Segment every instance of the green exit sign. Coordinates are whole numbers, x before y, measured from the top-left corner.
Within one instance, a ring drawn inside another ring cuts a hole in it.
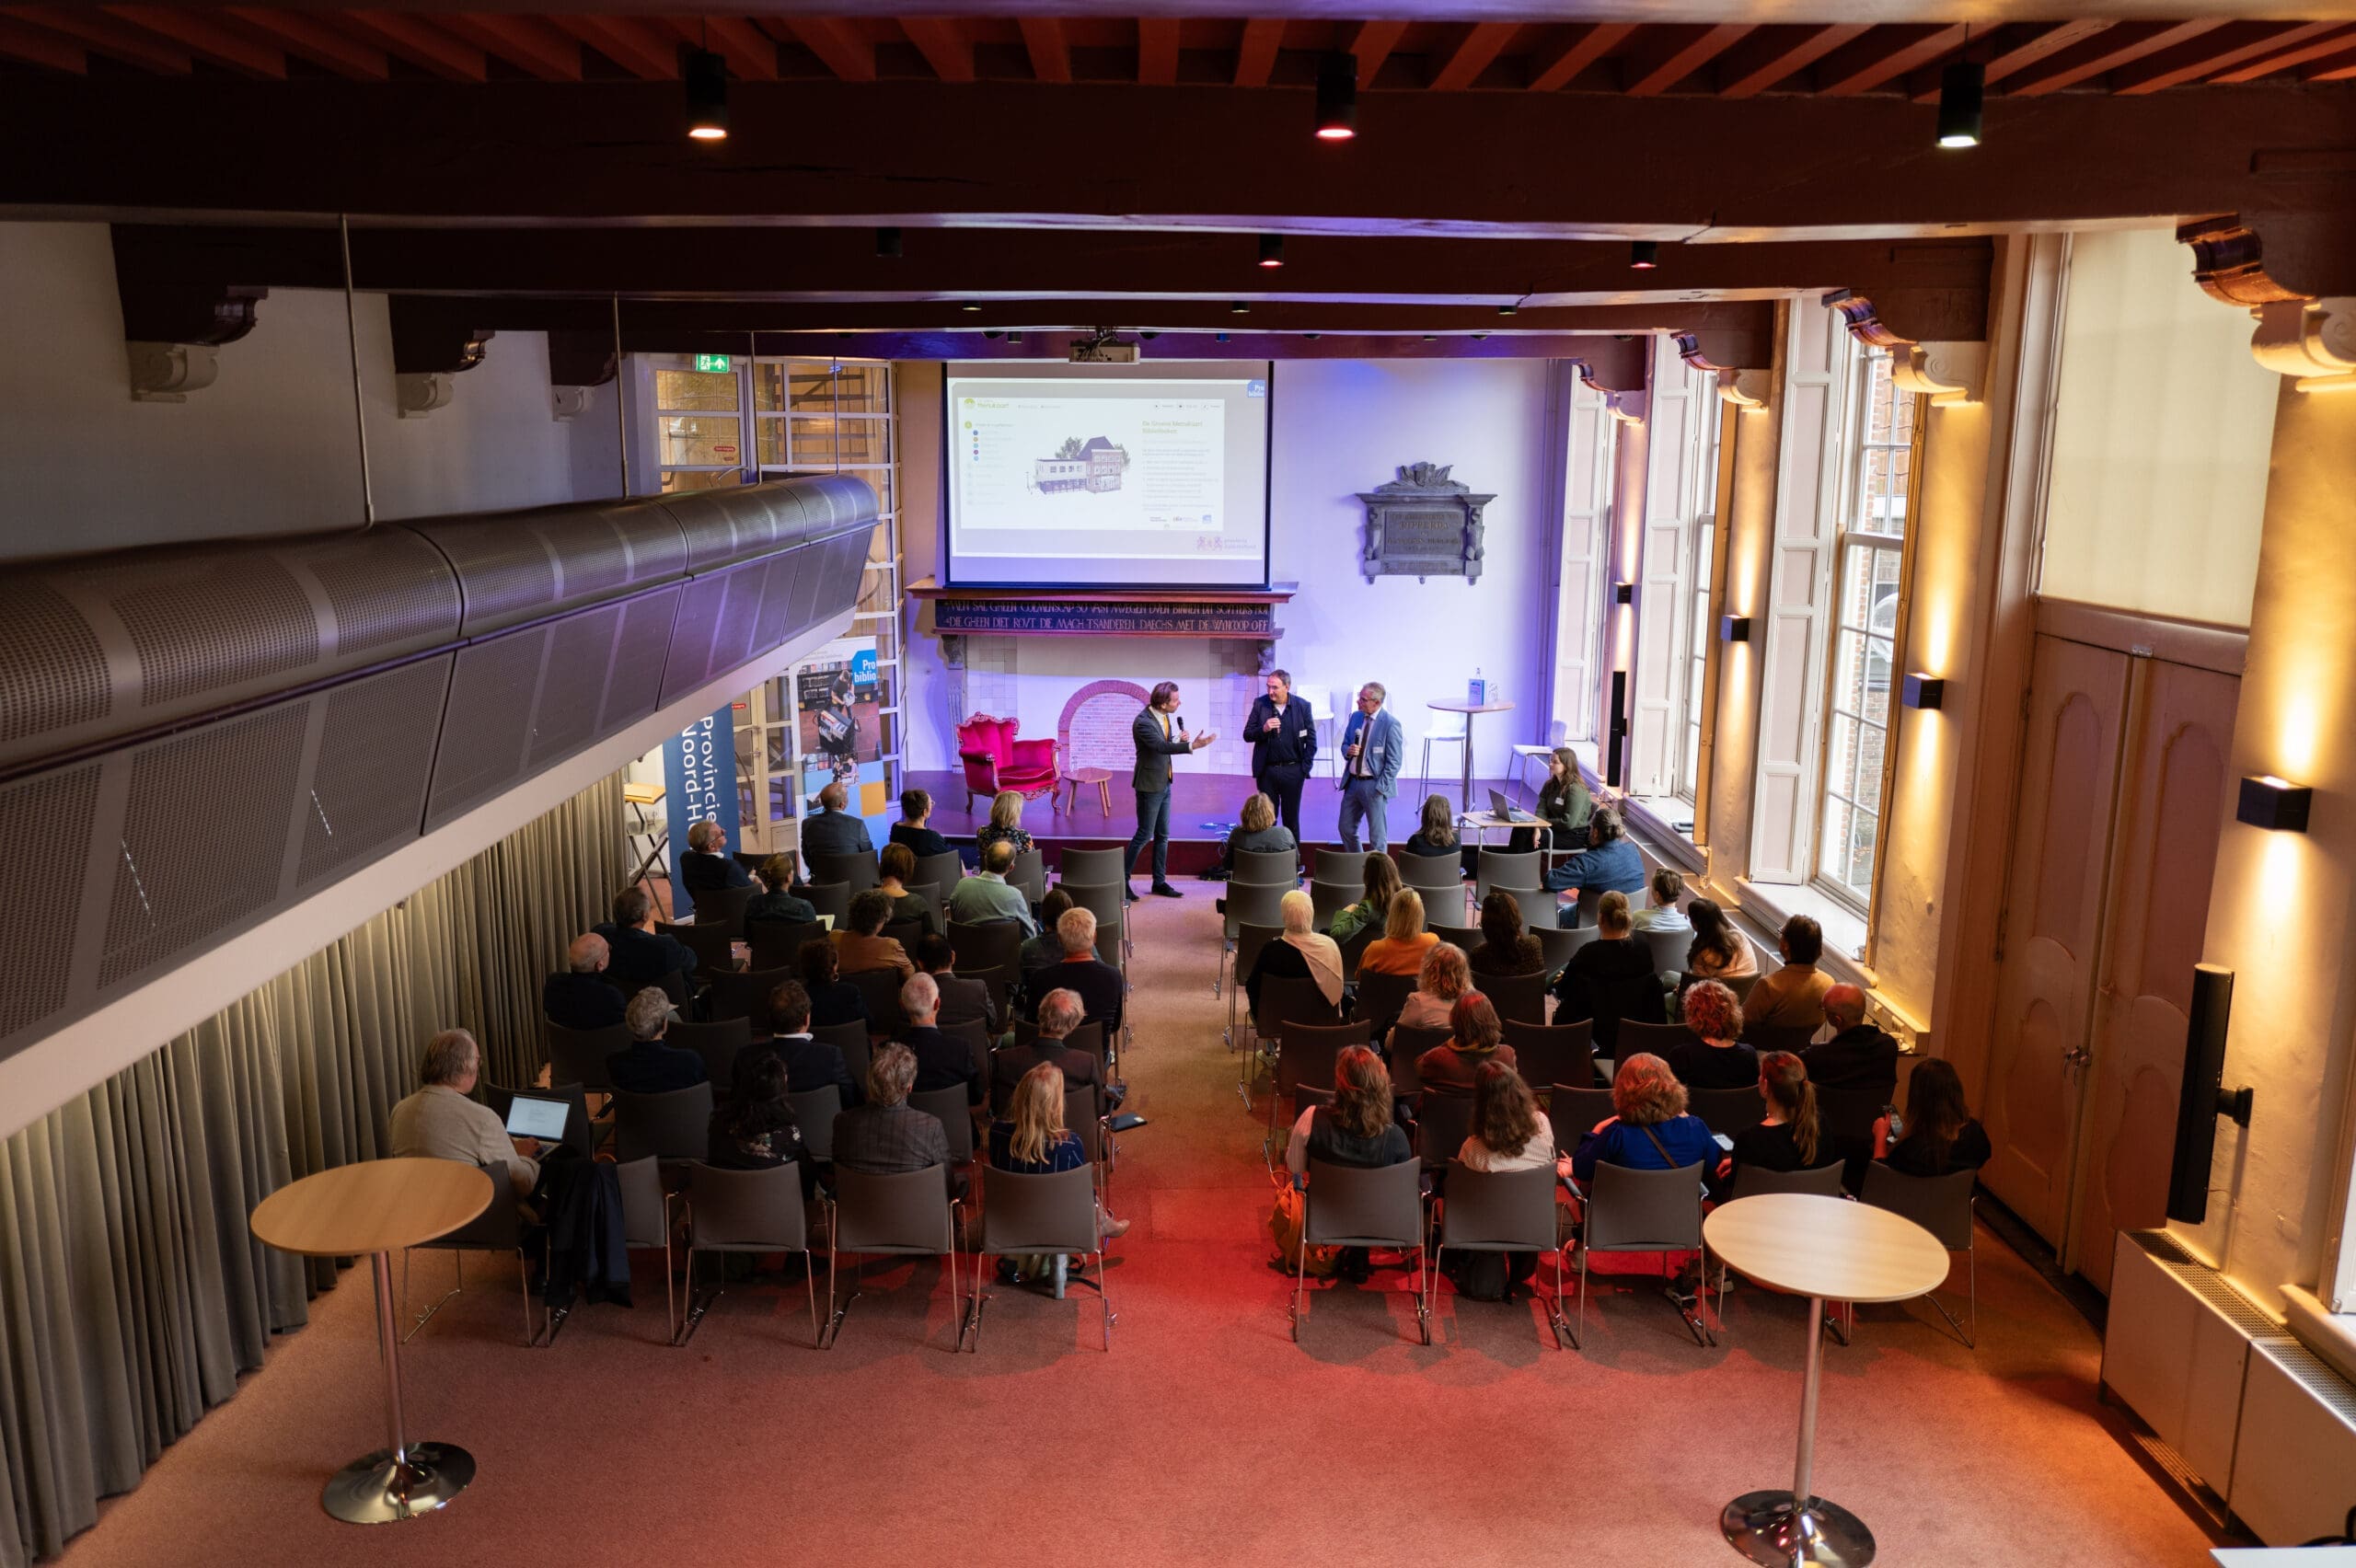
[[[716,353],[698,353],[695,357],[695,368],[699,372],[725,374],[731,370],[731,355]]]

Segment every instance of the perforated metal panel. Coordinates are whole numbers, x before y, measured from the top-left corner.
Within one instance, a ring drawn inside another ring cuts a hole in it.
[[[277,903],[294,815],[312,697],[145,744],[130,754],[130,785],[97,980],[101,994],[190,951],[213,945]]]
[[[617,606],[572,616],[550,628],[550,649],[532,717],[532,733],[526,757],[527,767],[536,769],[572,755],[594,739],[621,612]]]
[[[693,579],[683,590],[664,665],[662,701],[666,704],[703,685],[710,663],[713,637],[723,609],[727,588],[724,573]]]
[[[455,658],[445,653],[336,688],[320,698],[326,705],[318,755],[302,805],[303,840],[294,892],[298,896],[419,836],[444,701]]]
[[[101,765],[92,762],[0,786],[0,897],[8,908],[27,913],[0,951],[0,1041],[65,1006],[84,891],[82,875],[92,830]]]
[[[278,553],[295,572],[311,576],[332,608],[336,630],[333,645],[340,661],[362,655],[378,660],[446,644],[458,634],[460,601],[457,581],[446,561],[432,544],[406,528],[386,527],[280,549]]]
[[[294,576],[280,563],[259,551],[193,553],[109,596],[112,606],[133,641],[141,668],[141,706],[153,708],[191,698],[227,700],[254,681],[307,672],[318,663],[320,648],[317,610]]]
[[[659,497],[474,516],[417,520],[401,525],[429,541],[448,557],[464,587],[464,633],[471,638],[625,594],[636,588],[682,576],[687,557],[678,527]]]
[[[547,628],[537,628],[465,648],[458,652],[436,750],[433,777],[425,824],[430,831],[521,779],[532,707],[548,636]]]
[[[652,714],[659,704],[675,618],[682,590],[667,589],[633,600],[624,606],[598,722],[600,732],[612,732]]]
[[[773,557],[762,563],[760,592],[750,638],[750,651],[756,653],[780,645],[788,636],[787,614],[791,597],[795,572],[789,557]]]
[[[786,595],[785,637],[792,637],[813,623],[820,594],[824,586],[824,551],[821,546],[808,544],[773,559],[774,570],[784,574],[782,580]]]
[[[680,527],[687,550],[689,571],[698,573],[709,572],[772,550],[810,531],[804,517],[803,491],[813,481],[798,477],[749,487],[687,491],[667,498],[666,506]]]
[[[0,576],[0,743],[12,748],[105,719],[111,706],[109,673],[101,644],[86,619],[71,602],[29,574]]]

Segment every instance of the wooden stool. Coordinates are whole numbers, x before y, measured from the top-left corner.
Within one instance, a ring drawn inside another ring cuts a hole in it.
[[[1101,810],[1109,820],[1111,810],[1110,782],[1113,775],[1109,769],[1092,767],[1073,769],[1066,778],[1070,786],[1070,809],[1076,811],[1080,790],[1085,784],[1094,784],[1099,794]]]

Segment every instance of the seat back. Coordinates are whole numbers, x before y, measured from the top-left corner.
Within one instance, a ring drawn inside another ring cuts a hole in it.
[[[1244,925],[1274,928],[1281,935],[1283,925],[1281,904],[1283,896],[1292,889],[1289,883],[1230,883],[1226,895],[1225,935],[1230,940],[1236,940]]]
[[[1574,1087],[1558,1082],[1551,1087],[1549,1113],[1559,1153],[1575,1152],[1581,1140],[1594,1127],[1616,1113],[1610,1089]]]
[[[1309,1244],[1421,1248],[1422,1239],[1420,1166],[1412,1159],[1388,1167],[1366,1169],[1311,1161],[1304,1219],[1304,1241]]]
[[[961,1043],[965,1046],[976,1069],[987,1082],[992,1042],[987,1026],[979,1020],[968,1020],[957,1023],[939,1025],[944,1036]]]
[[[681,941],[697,953],[699,975],[707,975],[733,969],[733,943],[735,939],[721,925],[704,923],[678,925],[657,922],[657,931]]]
[[[1449,854],[1426,855],[1406,852],[1403,848],[1395,854],[1403,884],[1424,893],[1428,905],[1432,890],[1457,893],[1461,900],[1462,882],[1461,856]]]
[[[1555,1174],[1552,1164],[1499,1173],[1474,1170],[1451,1159],[1448,1166],[1438,1239],[1445,1247],[1488,1251],[1549,1251],[1556,1246]]]
[[[699,1161],[689,1167],[689,1246],[700,1250],[736,1251],[805,1251],[809,1245],[799,1166],[790,1163],[758,1170],[724,1169]]]
[[[1299,850],[1310,864],[1314,879],[1362,891],[1364,877],[1364,862],[1379,851],[1345,850],[1334,844],[1315,845],[1302,844]],[[1358,894],[1354,890],[1353,902]]]
[[[1076,882],[1091,885],[1122,882],[1129,869],[1124,863],[1126,845],[1084,847],[1064,847],[1059,849],[1059,880],[1066,883]]]
[[[1248,922],[1235,928],[1232,935],[1236,943],[1234,967],[1238,986],[1242,986],[1243,977],[1248,976],[1256,964],[1261,950],[1270,942],[1281,940],[1283,928],[1276,924]]]
[[[1298,848],[1268,851],[1239,849],[1234,852],[1230,885],[1276,885],[1289,889],[1296,885],[1301,870]]]
[[[917,858],[915,879],[918,883],[935,885],[942,897],[941,906],[945,907],[945,897],[964,874],[963,857],[954,849],[939,854],[921,855]]]
[[[1474,1102],[1470,1095],[1426,1092],[1421,1097],[1416,1113],[1418,1155],[1426,1169],[1444,1169],[1455,1159],[1469,1136]]]
[[[1753,1044],[1762,1055],[1773,1051],[1799,1052],[1807,1050],[1820,1025],[1795,1024],[1753,1027],[1746,1025],[1741,1036],[1745,1043]]]
[[[1034,905],[1044,899],[1045,892],[1045,870],[1044,851],[1034,845],[1032,848],[1018,851],[1014,864],[1007,874],[1009,884],[1021,888],[1031,904]]]
[[[531,1097],[565,1101],[568,1107],[561,1144],[586,1159],[595,1155],[597,1132],[587,1115],[583,1086],[577,1083],[566,1082],[521,1090],[495,1084],[484,1084],[484,1101],[505,1123],[515,1097],[519,1092]]]
[[[927,922],[922,917],[907,917],[887,920],[878,933],[881,937],[898,941],[904,950],[913,954],[918,942],[930,929]]]
[[[1666,930],[1645,930],[1634,933],[1650,952],[1654,970],[1662,973],[1679,973],[1683,970],[1693,936],[1690,929],[1680,928]]]
[[[1325,1089],[1334,1083],[1336,1061],[1341,1051],[1353,1044],[1367,1045],[1370,1039],[1369,1025],[1364,1021],[1327,1025],[1291,1020],[1281,1026],[1281,1052],[1276,1064],[1276,1090],[1279,1097],[1290,1095],[1299,1085]]]
[[[1027,935],[1020,924],[1010,919],[976,924],[949,921],[945,928],[960,973],[970,974],[991,969],[1015,974],[1019,967],[1020,952]]]
[[[1123,885],[1117,881],[1091,883],[1078,882],[1067,878],[1057,884],[1071,897],[1076,907],[1086,908],[1095,917],[1100,945],[1109,933],[1116,940],[1125,929],[1125,904]]]
[[[669,1215],[658,1161],[650,1156],[615,1166],[621,1201],[625,1246],[629,1248],[664,1247],[669,1228]]]
[[[712,1021],[759,1019],[766,1022],[768,1015],[768,997],[778,985],[797,976],[793,968],[781,966],[774,969],[714,974],[707,993],[707,1013]]]
[[[1476,988],[1488,997],[1502,1021],[1509,1020],[1530,1024],[1544,1023],[1548,977],[1542,972],[1525,975],[1492,975],[1476,977]]]
[[[1587,1207],[1584,1245],[1592,1251],[1692,1250],[1702,1245],[1702,1162],[1666,1170],[1641,1170],[1599,1161]]]
[[[943,1125],[952,1165],[970,1164],[975,1153],[975,1126],[968,1107],[966,1089],[961,1084],[943,1089],[912,1092],[907,1101],[910,1108],[932,1116]]]
[[[1702,1119],[1711,1131],[1731,1137],[1763,1120],[1763,1104],[1757,1086],[1742,1088],[1697,1088],[1689,1090],[1689,1110]]]
[[[480,1163],[477,1167],[491,1188],[488,1205],[476,1218],[455,1230],[417,1245],[431,1249],[458,1251],[516,1251],[523,1241],[520,1214],[514,1203],[503,1200],[508,1188],[508,1171],[503,1163]]]
[[[855,1083],[864,1084],[872,1059],[872,1045],[867,1024],[857,1019],[838,1023],[811,1027],[813,1038],[835,1045],[844,1057],[847,1069]]]
[[[615,1155],[619,1163],[650,1156],[665,1160],[700,1159],[707,1152],[714,1099],[713,1087],[709,1081],[684,1089],[651,1094],[615,1090]]]
[[[1862,1201],[1915,1221],[1950,1251],[1969,1250],[1972,1245],[1971,1219],[1976,1170],[1961,1170],[1938,1177],[1921,1178],[1906,1175],[1877,1160],[1866,1165],[1861,1195]]]
[[[718,928],[731,939],[743,939],[745,926],[744,916],[746,905],[758,890],[756,886],[746,886],[710,889],[694,897],[694,912],[697,924],[709,928]]]
[[[954,1224],[944,1169],[936,1165],[907,1172],[872,1173],[838,1166],[836,1170],[835,1244],[839,1250],[857,1252],[938,1255],[955,1251]]]
[[[1532,926],[1525,921],[1530,933],[1539,940],[1543,959],[1544,973],[1551,976],[1558,974],[1568,963],[1572,955],[1583,942],[1579,931],[1557,928],[1551,917]]]
[[[1357,977],[1353,1017],[1370,1025],[1372,1036],[1379,1039],[1388,1035],[1417,986],[1417,977],[1369,973]]]
[[[1844,1194],[1843,1166],[1837,1160],[1831,1164],[1794,1171],[1775,1171],[1755,1166],[1738,1166],[1730,1197],[1738,1198],[1767,1193],[1794,1193],[1839,1198]]]
[[[1011,993],[1017,977],[1012,966],[970,967],[961,964],[955,970],[960,978],[983,982],[988,991],[990,1009],[994,1022],[1004,1024],[1011,1009]]]
[[[1887,1100],[1880,1090],[1844,1085],[1817,1088],[1820,1136],[1831,1144],[1853,1145],[1869,1141],[1875,1121],[1881,1115]]]
[[[1065,1097],[1065,1125],[1080,1136],[1085,1155],[1091,1164],[1102,1160],[1103,1128],[1096,1113],[1092,1090],[1067,1086]],[[993,1170],[989,1182],[993,1188],[1007,1173]]]
[[[709,1080],[717,1086],[733,1081],[733,1064],[739,1052],[751,1042],[751,1023],[748,1018],[737,1017],[716,1021],[699,1023],[682,1021],[670,1024],[665,1032],[664,1041],[675,1047],[693,1050],[703,1059]],[[761,1009],[767,1011],[765,998]]]
[[[1421,1093],[1422,1086],[1417,1063],[1422,1055],[1436,1046],[1448,1043],[1451,1037],[1449,1030],[1398,1025],[1392,1031],[1390,1066],[1395,1097]]]
[[[788,1096],[796,1123],[802,1131],[804,1147],[815,1159],[831,1162],[833,1123],[842,1109],[839,1086],[827,1084],[818,1088],[801,1091],[790,1091]]]
[[[1326,1001],[1313,978],[1270,977],[1262,985],[1259,1007],[1253,1022],[1263,1038],[1279,1038],[1289,1024],[1334,1024],[1342,1021],[1335,1009]]]
[[[895,1036],[906,1027],[907,1020],[898,997],[903,982],[897,969],[882,968],[846,974],[841,977],[860,991],[868,1009],[870,1033],[879,1036]]]
[[[814,940],[826,940],[826,928],[816,922],[755,921],[748,925],[749,965],[754,972],[794,968],[803,943]]]
[[[873,853],[860,852],[839,853],[804,851],[813,882],[845,884],[850,896],[875,887],[879,879],[879,861]]]
[[[1102,1020],[1091,1020],[1080,1024],[1062,1041],[1065,1048],[1090,1054],[1102,1064],[1108,1058]],[[1013,1043],[1018,1046],[1029,1046],[1039,1038],[1039,1031],[1035,1023],[1027,1020],[1017,1020],[1013,1031]]]
[[[1087,1165],[1052,1173],[1021,1173],[993,1170],[987,1183],[983,1211],[980,1252],[996,1254],[1092,1252],[1100,1250],[1093,1174]]]
[[[1355,977],[1360,970],[1365,951],[1372,942],[1383,934],[1378,928],[1369,925],[1361,928],[1338,944],[1345,978]]]
[[[1515,1051],[1519,1075],[1534,1088],[1560,1082],[1584,1085],[1591,1080],[1593,1070],[1592,1023],[1587,1020],[1550,1026],[1512,1019],[1503,1020],[1502,1041]]]
[[[1539,850],[1513,851],[1482,846],[1476,859],[1476,885],[1478,895],[1484,897],[1493,887],[1537,892],[1541,887],[1542,858]]]
[[[1668,1051],[1681,1044],[1697,1043],[1697,1037],[1685,1025],[1642,1021],[1630,1017],[1621,1019],[1617,1025],[1616,1049],[1612,1054],[1617,1061],[1640,1053],[1665,1055]]]
[[[611,1087],[606,1066],[606,1057],[628,1048],[632,1040],[626,1024],[617,1024],[593,1031],[575,1031],[543,1020],[552,1084],[572,1083],[600,1092]]]
[[[1311,889],[1314,909],[1312,923],[1315,929],[1324,931],[1329,929],[1335,916],[1357,903],[1363,892],[1357,884],[1331,882],[1321,880],[1312,880]]]
[[[1437,936],[1441,942],[1455,946],[1469,955],[1485,946],[1485,937],[1478,928],[1466,926],[1451,921],[1442,921],[1432,918],[1433,912],[1427,907],[1426,928]]]
[[[1003,767],[1011,765],[1011,741],[1017,727],[1016,722],[982,713],[977,713],[956,726],[955,736],[960,755],[971,763],[976,760],[989,767]],[[969,780],[973,775],[973,767],[967,768]],[[966,754],[977,754],[977,757],[966,757]]]
[[[834,929],[840,929],[847,926],[851,890],[849,882],[837,881],[823,881],[813,882],[800,890],[801,895],[811,905],[817,915],[831,917]]]

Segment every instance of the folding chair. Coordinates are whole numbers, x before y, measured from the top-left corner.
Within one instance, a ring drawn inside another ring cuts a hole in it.
[[[879,880],[879,863],[876,854],[860,852],[842,853],[807,852],[809,874],[813,883],[840,883],[845,885],[850,896],[875,887]]]
[[[629,1047],[632,1037],[624,1023],[590,1031],[573,1031],[543,1020],[551,1084],[576,1084],[587,1090],[603,1093],[611,1088],[606,1064],[609,1056]]]
[[[755,921],[748,924],[749,969],[756,972],[795,969],[802,948],[807,941],[826,940],[826,928],[815,922]]]
[[[722,1086],[732,1082],[733,1059],[751,1040],[751,1023],[747,1018],[738,1017],[704,1023],[682,1021],[671,1023],[665,1031],[664,1043],[678,1048],[693,1050],[703,1059],[709,1081]]]
[[[856,1271],[849,1295],[837,1305],[838,1254],[948,1257],[953,1320],[962,1343],[964,1320],[958,1274],[962,1258],[946,1167],[934,1165],[915,1171],[878,1174],[838,1166],[835,1173],[836,1192],[830,1209],[828,1317],[821,1348],[834,1347],[849,1308],[861,1293]]]
[[[1545,1253],[1556,1251],[1559,1246],[1555,1200],[1556,1176],[1553,1165],[1497,1173],[1472,1170],[1453,1159],[1448,1164],[1425,1311],[1427,1320],[1437,1296],[1446,1251],[1452,1247],[1461,1251]],[[1556,1291],[1550,1298],[1541,1293],[1558,1349],[1562,1349],[1565,1324],[1561,1309],[1561,1274]]]
[[[707,992],[707,1011],[710,1021],[759,1019],[766,1024],[768,1015],[768,997],[777,986],[798,975],[791,966],[741,973],[723,973],[713,975]]]
[[[709,1147],[710,1123],[714,1100],[712,1084],[709,1081],[683,1089],[649,1094],[614,1090],[616,1160],[624,1163],[651,1156],[667,1164],[703,1159]]]
[[[1235,851],[1229,887],[1273,885],[1288,891],[1296,887],[1301,871],[1298,848],[1271,851],[1240,850]]]
[[[1502,1020],[1509,1020],[1530,1025],[1543,1024],[1546,1015],[1545,1007],[1548,992],[1547,976],[1541,972],[1521,975],[1495,975],[1474,976],[1475,987],[1487,997]]]
[[[1248,924],[1241,928],[1235,940],[1235,973],[1238,977],[1247,976],[1258,961],[1261,950],[1268,943],[1281,939],[1283,933],[1280,925]],[[1244,991],[1242,981],[1239,977],[1228,989],[1228,1021],[1222,1032],[1222,1041],[1231,1051],[1236,1048],[1235,1029],[1238,998]],[[1250,1102],[1247,1083],[1240,1078],[1239,1085],[1248,1108]],[[1218,989],[1215,980],[1214,996]]]
[[[1712,1132],[1731,1137],[1763,1120],[1763,1104],[1757,1086],[1743,1088],[1716,1089],[1698,1088],[1688,1090],[1689,1110],[1703,1121]]]
[[[1090,1169],[1084,1166],[1058,1172],[1027,1174],[993,1170],[981,1216],[981,1236],[976,1247],[976,1274],[968,1309],[975,1354],[978,1354],[983,1311],[989,1297],[984,1267],[987,1258],[1010,1254],[1039,1253],[1094,1255],[1097,1265],[1093,1278],[1081,1272],[1071,1282],[1091,1286],[1098,1291],[1103,1310],[1102,1344],[1109,1352],[1111,1328],[1117,1320],[1106,1289],[1102,1212]]]
[[[1272,1152],[1280,1106],[1302,1086],[1322,1089],[1333,1082],[1339,1054],[1348,1046],[1368,1044],[1371,1036],[1368,1022],[1318,1024],[1294,1019],[1281,1023],[1276,1033],[1276,1086],[1270,1100],[1267,1126],[1264,1136],[1264,1162],[1273,1175],[1276,1164]]]
[[[791,1162],[763,1170],[730,1170],[699,1161],[690,1167],[686,1295],[689,1302],[686,1323],[676,1343],[684,1347],[725,1285],[699,1298],[694,1288],[695,1262],[700,1252],[800,1252],[803,1256],[815,1349],[818,1332],[814,1284],[800,1165]]]
[[[842,1109],[840,1087],[830,1083],[812,1090],[789,1092],[788,1097],[796,1124],[802,1131],[804,1147],[814,1160],[830,1164],[832,1158],[832,1136],[834,1121]]]
[[[1333,1025],[1342,1021],[1336,1009],[1327,1002],[1313,978],[1271,978],[1264,983],[1259,1010],[1253,1021],[1258,1044],[1253,1055],[1273,1064],[1281,1055],[1283,1032],[1290,1024]],[[1247,1056],[1245,1065],[1248,1075],[1253,1056]],[[1276,1049],[1272,1052],[1266,1048],[1273,1042]]]
[[[1381,1247],[1414,1251],[1416,1256],[1415,1309],[1422,1343],[1430,1343],[1424,1219],[1418,1161],[1409,1159],[1386,1168],[1360,1169],[1311,1160],[1304,1211],[1303,1238],[1297,1267],[1290,1323],[1293,1340],[1298,1343],[1307,1310],[1305,1265],[1310,1246]]]
[[[1059,882],[1091,884],[1121,883],[1127,879],[1132,868],[1122,863],[1126,845],[1082,848],[1066,845],[1059,851]]]
[[[1588,1020],[1553,1025],[1535,1024],[1517,1020],[1503,1020],[1501,1041],[1515,1051],[1519,1074],[1534,1090],[1558,1082],[1584,1084],[1593,1078],[1592,1023]]]
[[[1574,1348],[1582,1347],[1588,1287],[1588,1260],[1592,1251],[1701,1252],[1695,1309],[1691,1312],[1671,1297],[1698,1345],[1715,1345],[1715,1336],[1709,1325],[1710,1278],[1702,1225],[1702,1189],[1704,1163],[1661,1170],[1634,1169],[1606,1162],[1595,1166],[1592,1189],[1584,1201],[1583,1235],[1565,1239],[1561,1251],[1579,1246],[1579,1319],[1571,1342]],[[1558,1258],[1558,1272],[1567,1272],[1567,1256]]]

